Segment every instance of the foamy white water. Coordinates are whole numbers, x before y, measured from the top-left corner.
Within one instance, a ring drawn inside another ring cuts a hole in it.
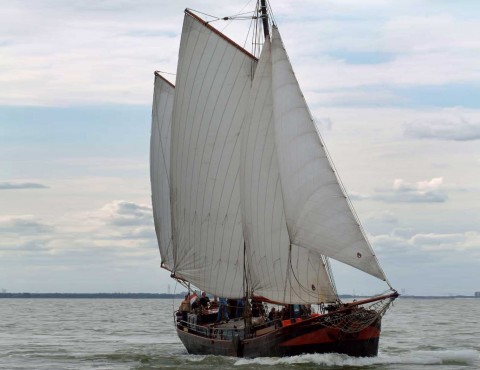
[[[480,299],[399,299],[384,318],[379,357],[372,358],[357,358],[336,354],[305,355],[286,358],[237,359],[228,357],[188,355],[175,333],[172,312],[179,304],[171,300],[75,299],[0,299],[0,369],[139,369],[143,370],[168,368],[189,369],[334,369],[342,368],[361,369],[400,369],[404,370],[429,369],[480,369]]]

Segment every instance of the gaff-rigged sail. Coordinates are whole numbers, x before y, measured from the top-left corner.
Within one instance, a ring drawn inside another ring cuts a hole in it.
[[[171,271],[174,265],[171,225],[170,192],[169,182],[171,122],[175,89],[173,85],[156,73],[155,75],[154,90],[150,151],[150,172],[152,192],[152,200],[155,228],[163,266]]]
[[[236,298],[244,296],[244,244],[240,198],[240,135],[251,85],[252,73],[256,61],[254,57],[199,20],[190,13],[186,12],[181,39],[172,122],[170,179],[174,254],[174,272],[176,276],[186,280],[201,289],[219,296]]]

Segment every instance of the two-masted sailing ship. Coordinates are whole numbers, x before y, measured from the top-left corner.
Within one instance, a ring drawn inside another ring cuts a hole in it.
[[[156,71],[155,75],[151,141],[151,183],[155,226],[163,267],[171,272],[171,276],[189,289],[195,288],[244,307],[241,314],[218,321],[218,307],[208,306],[196,311],[185,309],[174,318],[178,335],[189,353],[252,357],[263,356],[284,356],[312,353],[336,352],[356,356],[372,356],[377,355],[382,316],[398,294],[391,287],[352,208],[322,141],[294,73],[279,32],[266,1],[258,2],[252,17],[263,29],[260,42],[263,46],[259,52],[245,50],[189,9],[185,10],[175,86]],[[386,282],[390,291],[375,297],[350,303],[343,303],[336,292],[329,259],[340,261]],[[278,307],[277,314],[268,316],[263,308],[268,305]]]

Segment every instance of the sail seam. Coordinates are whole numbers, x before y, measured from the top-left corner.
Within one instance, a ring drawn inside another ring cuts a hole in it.
[[[228,173],[232,164],[233,158],[234,153],[241,148],[237,149],[237,146],[239,135],[236,135],[235,142],[231,150],[230,159],[228,162],[227,173]],[[217,212],[219,211],[223,196],[227,179],[225,176],[222,186],[221,191],[221,195],[219,199],[218,205]],[[237,186],[233,185],[232,190],[228,198],[229,200],[227,210],[227,215],[230,208],[230,203],[232,199],[232,196]],[[237,101],[232,117],[232,122],[235,118],[236,114],[240,101]],[[224,141],[221,152],[220,157],[222,160],[224,157],[224,153],[226,146],[226,141]],[[233,83],[235,86],[241,71],[242,62]],[[238,174],[240,170],[239,166],[238,166],[233,184],[237,184]],[[219,161],[217,166],[215,178],[217,178],[221,163],[221,161]],[[227,137],[229,137],[234,124],[231,124],[227,132]],[[240,96],[242,98],[247,83],[244,83]],[[227,109],[225,105],[220,121],[223,122],[223,118]],[[217,142],[218,136],[220,130],[220,126],[217,130],[215,138],[215,142]],[[230,97],[233,91],[231,90],[228,97],[228,101],[230,101]],[[216,234],[216,230],[218,223],[215,224],[214,234]],[[222,235],[222,245],[223,243],[223,235],[225,231],[224,227]],[[240,204],[239,202],[237,208],[240,208]],[[214,193],[214,187],[211,192]],[[231,250],[231,243],[229,243],[230,247]],[[232,235],[233,238],[233,232]]]
[[[188,108],[187,117],[189,117],[192,106],[194,106],[193,110],[192,125],[188,142],[189,143],[187,153],[187,162],[190,158],[191,139],[194,130],[198,125],[198,130],[196,135],[193,136],[196,138],[193,153],[196,153],[196,149],[198,146],[198,142],[201,135],[201,126],[197,122],[197,111],[200,99],[197,98],[195,104],[190,104]],[[217,49],[219,46],[219,40],[217,37],[214,41],[214,47],[207,64],[206,63],[205,72],[198,88],[196,89],[200,92],[204,90],[204,85],[206,77],[211,70],[211,64],[213,57],[216,53]],[[194,188],[193,181],[190,181],[190,189],[189,194],[190,204],[195,204],[195,210],[198,207],[196,207],[199,184],[198,182]],[[204,47],[200,46],[202,50],[200,59],[203,60],[206,51],[212,39],[212,34],[210,33],[206,41]],[[194,247],[197,243],[198,239],[201,246],[201,227],[198,238],[197,240],[197,228],[193,226],[193,241]],[[195,168],[195,164],[198,158],[194,157],[193,162],[192,169],[190,173],[192,179],[194,178]],[[200,67],[200,63],[198,63],[193,80],[195,85],[196,77],[199,72]],[[202,122],[203,117],[206,107],[204,106],[199,122]],[[210,96],[212,85],[205,99],[208,101],[208,96]],[[200,211],[199,217],[201,218],[200,223],[202,223],[203,215]],[[225,51],[225,49],[221,58],[219,64],[222,62]],[[187,165],[185,176],[188,178],[187,171],[188,173],[188,167]],[[192,192],[195,188],[195,196],[192,197]],[[205,281],[205,276],[207,269],[204,269],[204,279]],[[204,260],[207,261],[207,255],[205,254]],[[193,85],[192,87],[192,91],[196,91]],[[192,198],[196,200],[192,203]],[[203,164],[200,160],[200,166]],[[198,47],[196,43],[195,48]],[[208,136],[208,129],[207,134]]]

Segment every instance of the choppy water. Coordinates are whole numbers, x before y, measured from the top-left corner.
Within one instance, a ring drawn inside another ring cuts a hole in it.
[[[71,369],[135,369],[139,370],[162,369],[273,369],[399,369],[406,370],[427,369],[480,369],[480,299],[415,300],[411,299],[399,299],[384,318],[379,357],[373,358],[353,358],[338,354],[308,355],[285,358],[240,359],[225,357],[188,355],[176,335],[173,325],[172,311],[179,304],[171,300],[71,299],[0,299],[0,369],[36,369],[40,370]]]

